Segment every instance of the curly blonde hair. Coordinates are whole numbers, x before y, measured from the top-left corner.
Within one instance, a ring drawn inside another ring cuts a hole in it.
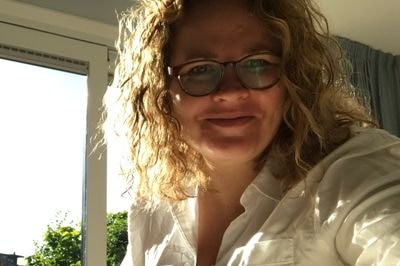
[[[120,20],[120,33],[117,43],[117,47],[119,56],[114,85],[110,88],[105,97],[106,117],[106,134],[115,133],[122,138],[128,148],[122,170],[134,192],[135,198],[152,206],[160,200],[183,200],[190,196],[190,188],[197,186],[207,187],[207,183],[201,156],[181,139],[179,122],[171,115],[172,104],[168,93],[169,77],[166,71],[169,52],[169,43],[177,22],[185,13],[188,8],[202,0],[142,0],[138,5],[123,14]],[[284,188],[288,189],[304,178],[309,170],[322,158],[351,137],[350,127],[354,125],[363,126],[375,126],[367,109],[360,104],[354,89],[348,81],[348,68],[339,46],[334,38],[330,35],[326,19],[310,0],[241,0],[248,2],[250,10],[269,28],[280,45],[283,65],[282,81],[288,92],[284,108],[283,122],[277,134],[271,143],[256,161],[256,166],[261,167],[267,159],[271,158],[284,167],[274,169],[274,173],[282,182]]]

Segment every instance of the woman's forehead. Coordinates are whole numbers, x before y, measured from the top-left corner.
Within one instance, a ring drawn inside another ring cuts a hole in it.
[[[236,10],[240,10],[243,14],[243,15],[247,14],[251,14],[250,9],[249,1],[245,0],[204,0],[200,1],[190,1],[190,4],[188,6],[184,6],[183,14],[183,18],[195,18],[200,20],[202,19],[206,19],[212,15],[210,14],[218,14],[223,12],[226,13],[233,12],[236,16],[237,14]]]
[[[224,0],[211,1],[211,0],[197,2],[189,8],[185,9],[182,17],[174,25],[173,35],[188,31],[192,34],[206,33],[211,35],[215,34],[217,35],[226,32],[231,32],[239,34],[239,35],[245,31],[249,31],[253,27],[258,29],[256,30],[263,30],[264,26],[259,20],[249,9],[245,1],[239,0],[228,1]]]
[[[276,43],[273,39],[270,31],[266,24],[261,22],[257,16],[250,12],[246,2],[241,0],[227,1],[223,0],[215,1],[206,0],[196,4],[187,10],[175,26],[171,36],[170,44],[172,57],[177,54],[182,55],[187,55],[178,62],[188,60],[186,59],[201,57],[190,54],[204,54],[204,57],[211,58],[217,58],[217,55],[224,57],[222,53],[229,57],[237,58],[254,51],[268,50],[277,51]]]

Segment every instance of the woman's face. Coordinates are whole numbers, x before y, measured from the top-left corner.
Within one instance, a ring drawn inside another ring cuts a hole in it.
[[[277,131],[282,120],[282,111],[285,98],[285,90],[281,82],[266,90],[251,90],[242,86],[232,66],[227,66],[218,90],[206,96],[194,97],[187,94],[182,90],[176,77],[171,77],[170,93],[173,101],[173,114],[178,120],[182,127],[182,136],[187,143],[204,157],[206,161],[213,164],[224,163],[245,163],[252,162],[270,143]],[[278,50],[275,43],[265,27],[256,17],[248,11],[245,1],[235,0],[224,0],[214,1],[210,0],[200,2],[183,17],[177,26],[171,42],[171,55],[169,65],[174,66],[180,65],[193,60],[215,60],[220,62],[235,61],[249,55],[270,51],[274,52]]]

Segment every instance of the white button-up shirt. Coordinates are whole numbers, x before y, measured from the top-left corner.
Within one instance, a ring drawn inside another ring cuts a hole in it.
[[[351,265],[364,266],[379,265],[389,266],[400,265],[400,140],[384,131],[375,129],[367,129],[360,132],[325,158],[310,171],[304,181],[299,183],[285,194],[281,195],[279,184],[265,167],[243,193],[241,201],[245,211],[230,224],[224,234],[216,262],[217,266],[236,265],[269,265],[284,266],[291,265],[312,266]],[[129,244],[123,266],[188,265],[196,266],[197,221],[198,215],[196,198],[191,198],[175,205],[162,204],[152,213],[148,213],[133,205],[129,215]]]

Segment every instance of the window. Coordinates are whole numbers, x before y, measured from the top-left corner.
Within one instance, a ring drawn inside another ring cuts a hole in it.
[[[0,170],[1,187],[0,200],[3,204],[1,217],[8,217],[2,220],[0,228],[1,241],[0,246],[0,252],[10,254],[14,253],[25,256],[33,255],[33,240],[42,240],[47,225],[66,214],[68,215],[67,221],[82,222],[82,188],[84,177],[84,171],[86,136],[87,77],[83,75],[8,60],[0,59],[0,72],[2,76],[0,91],[0,123],[2,127],[0,134]]]
[[[108,82],[108,47],[104,45],[61,36],[60,34],[52,34],[47,32],[0,22],[0,58],[24,62],[37,66],[28,66],[33,68],[50,67],[45,70],[57,75],[73,77],[80,86],[85,86],[85,90],[78,89],[76,101],[87,107],[82,121],[77,122],[81,127],[84,122],[83,140],[79,145],[85,144],[81,152],[76,151],[76,156],[81,158],[83,173],[74,174],[76,178],[73,182],[80,183],[78,190],[83,189],[83,197],[75,196],[82,199],[83,227],[83,248],[84,258],[83,265],[94,266],[104,266],[106,261],[106,161],[100,149],[93,152],[96,143],[94,137],[98,132],[98,122],[101,116],[101,108],[102,98]],[[39,167],[32,161],[41,156],[38,150],[42,146],[35,144],[35,150],[28,150],[22,149],[30,167]],[[67,95],[63,95],[63,102],[55,105],[54,100],[60,100],[59,95],[55,93],[55,95],[48,95],[46,103],[53,107],[61,108],[67,101]],[[40,127],[19,132],[18,137],[35,138],[35,134],[40,134]],[[61,172],[65,169],[56,169],[48,163],[46,169],[37,171],[54,172]],[[30,216],[21,224],[31,230],[40,231],[40,228],[34,228],[29,224]],[[25,76],[13,77],[14,82],[22,82]],[[33,128],[38,122],[33,122],[34,118],[29,121],[24,121]],[[74,100],[70,99],[65,108],[72,108]],[[29,97],[39,97],[39,92],[26,92],[31,93]],[[29,197],[25,198],[21,195],[21,202],[29,203]],[[68,138],[63,137],[57,141],[68,143]],[[27,103],[19,102],[25,106],[20,109],[26,108]],[[44,111],[36,115],[46,115]],[[20,114],[20,119],[24,119],[24,114]],[[23,144],[22,140],[13,143]],[[2,211],[4,202],[0,201]],[[34,207],[25,205],[25,209]],[[50,119],[55,124],[57,119]],[[79,198],[78,201],[70,204],[79,204]],[[56,185],[63,187],[64,183]],[[86,103],[79,102],[86,99]],[[46,154],[52,152],[52,150],[48,150]],[[72,161],[65,163],[72,165]],[[4,221],[0,221],[1,228]],[[7,178],[1,175],[0,179]],[[10,119],[8,123],[15,122]],[[35,189],[32,184],[30,189]],[[12,201],[6,203],[12,205]],[[83,133],[79,130],[78,135]],[[28,113],[33,115],[34,111]],[[47,110],[51,107],[43,108]],[[59,119],[68,119],[64,117]],[[81,183],[83,177],[83,186]]]

